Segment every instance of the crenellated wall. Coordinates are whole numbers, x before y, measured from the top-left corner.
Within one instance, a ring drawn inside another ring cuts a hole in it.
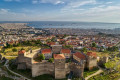
[[[54,63],[51,63],[46,60],[42,60],[42,62],[36,62],[35,63],[34,58],[38,55],[36,54],[40,52],[38,51],[34,52],[33,54],[29,53],[25,54],[19,54],[17,58],[16,57],[18,65],[18,69],[31,69],[32,73],[32,77],[41,76],[39,75],[48,74],[52,75],[56,78],[54,79],[61,79],[66,78],[66,74],[69,74],[72,70],[74,74],[74,75],[78,77],[83,77],[84,66],[84,62],[81,66],[81,64],[77,64],[73,62],[69,63],[65,63],[65,59],[54,59]],[[60,48],[59,49],[60,51]]]
[[[47,62],[45,61],[46,62],[42,61],[44,62],[34,63],[32,65],[32,77],[34,77],[45,74],[49,74],[54,75],[54,63]]]

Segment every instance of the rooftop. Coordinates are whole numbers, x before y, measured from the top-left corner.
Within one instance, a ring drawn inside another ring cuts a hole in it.
[[[79,52],[77,52],[73,54],[75,56],[81,59],[85,59],[86,58],[85,55]]]
[[[65,59],[65,56],[62,54],[54,54],[54,59]]]
[[[96,58],[97,56],[95,52],[87,52],[88,57],[89,56],[92,56]]]
[[[70,54],[71,52],[71,50],[69,49],[61,49],[61,53],[65,53]]]
[[[21,50],[17,53],[19,54],[23,54],[27,51],[24,50]]]
[[[45,49],[41,50],[42,55],[43,54],[47,54],[52,52],[52,50],[50,49]]]

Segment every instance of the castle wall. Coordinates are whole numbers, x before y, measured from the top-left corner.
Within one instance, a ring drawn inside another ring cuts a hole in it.
[[[72,62],[70,68],[76,78],[77,77],[81,78],[79,77],[83,78],[84,67],[84,63],[80,64],[82,63],[77,64],[77,63]]]
[[[71,70],[70,69],[70,63],[65,63],[65,68],[66,74],[69,74]]]
[[[44,62],[41,62],[37,63],[33,63],[32,66],[32,77],[34,77],[45,74],[49,74],[54,75],[54,63]]]
[[[65,63],[65,59],[54,59],[54,63],[46,62],[48,61],[44,60],[41,62],[33,62],[35,61],[31,60],[37,56],[37,51],[33,56],[32,54],[30,55],[24,56],[24,54],[20,54],[17,58],[18,66],[19,69],[24,69],[28,68],[26,69],[31,69],[32,73],[32,77],[34,77],[45,74],[49,74],[55,76],[55,79],[61,79],[66,77],[66,74],[70,73],[70,71],[74,71],[73,72],[76,77],[81,77],[83,76],[84,66],[84,62],[83,65],[79,65],[78,63],[78,65],[73,62],[71,63]],[[61,47],[56,51],[60,51],[62,47]],[[80,63],[82,60],[79,60]],[[92,63],[93,62],[89,63],[92,64]]]
[[[97,67],[97,58],[88,57],[87,62],[87,68],[90,70],[94,68],[95,67]]]
[[[53,54],[60,53],[61,49],[62,49],[62,45],[53,45],[51,46],[52,48]]]
[[[24,61],[26,61],[24,55],[25,54],[19,54],[18,59],[17,57],[18,63],[26,62]]]
[[[27,69],[25,68],[31,69],[31,63],[32,59],[28,57],[24,57],[24,55],[23,54],[19,54],[19,56],[17,58],[18,65],[18,69]]]
[[[65,66],[65,59],[55,59],[55,79],[61,79],[66,77],[66,72],[65,69],[66,71]]]
[[[99,61],[98,60],[98,65],[101,66],[103,66],[107,61],[108,63],[108,57],[101,57]]]
[[[25,57],[26,67],[29,69],[31,69],[31,64],[32,66],[31,62],[32,64],[32,59],[27,57]]]

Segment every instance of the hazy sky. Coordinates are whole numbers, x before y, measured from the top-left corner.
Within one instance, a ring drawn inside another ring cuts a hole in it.
[[[0,21],[79,21],[96,22],[115,22],[120,23],[120,0],[0,0]]]

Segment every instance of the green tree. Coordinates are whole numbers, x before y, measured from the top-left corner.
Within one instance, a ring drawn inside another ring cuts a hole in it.
[[[107,50],[113,52],[115,52],[119,50],[119,48],[115,46],[111,47],[108,47]]]
[[[5,52],[5,48],[2,48],[1,51],[1,53],[4,53]]]
[[[87,52],[87,47],[86,49],[85,47],[80,50],[83,52]]]
[[[39,57],[40,61],[45,60],[45,56],[43,54],[39,54],[38,59]]]
[[[26,50],[23,48],[21,48],[21,50]]]
[[[52,63],[54,60],[55,59],[51,58],[47,61],[50,62]]]
[[[96,47],[96,43],[94,41],[91,46],[92,47]]]
[[[12,49],[13,52],[17,52],[17,49],[15,48]]]
[[[53,42],[55,42],[55,37],[54,37],[50,40]]]
[[[66,45],[63,47],[68,48],[72,48],[74,46],[70,45]]]
[[[47,39],[46,42],[51,42],[51,39]]]
[[[12,48],[13,46],[13,45],[6,43],[6,47],[4,48]]]
[[[113,69],[116,63],[114,61],[110,61],[106,63],[105,62],[105,67],[111,69]]]

